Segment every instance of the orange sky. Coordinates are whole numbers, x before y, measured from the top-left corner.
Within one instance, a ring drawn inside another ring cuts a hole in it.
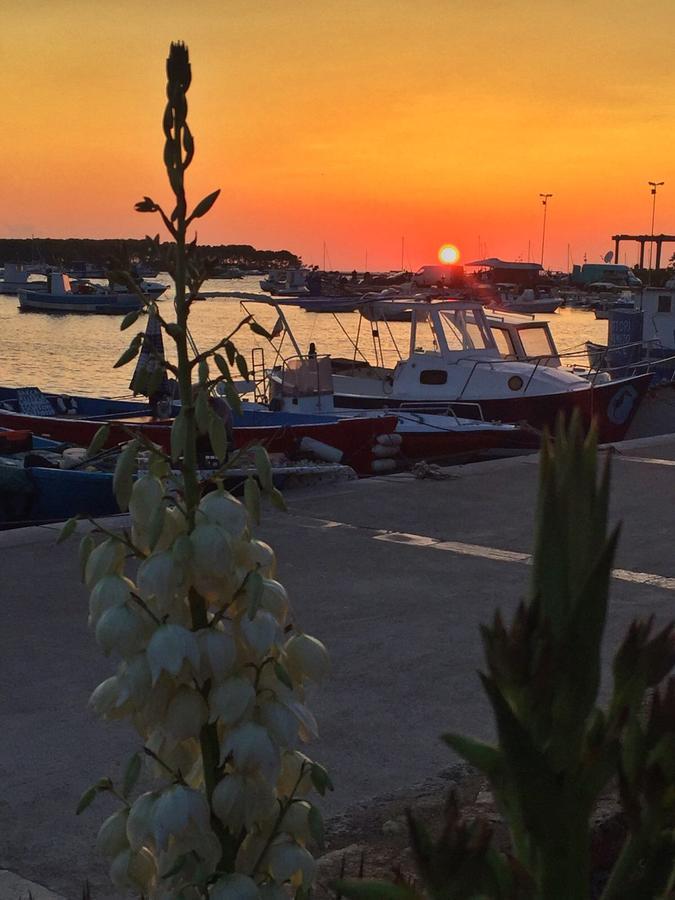
[[[189,183],[194,199],[219,186],[224,194],[199,231],[204,243],[238,242],[297,251],[308,262],[321,263],[324,239],[332,268],[362,267],[387,268],[400,266],[401,236],[405,236],[405,264],[414,267],[434,261],[438,246],[455,242],[466,262],[482,251],[505,258],[538,257],[541,249],[541,192],[551,192],[545,262],[565,267],[569,242],[573,261],[596,260],[610,248],[614,231],[649,231],[651,204],[647,180],[665,180],[657,201],[656,231],[675,231],[675,83],[670,36],[675,32],[675,4],[670,0],[614,0],[338,0],[200,0],[190,4],[173,0],[23,0],[4,12],[0,41],[3,77],[3,138],[0,144],[0,236],[140,236],[160,225],[131,211],[142,194],[168,198],[161,165],[164,61],[171,38],[188,42],[193,65],[190,120],[198,148]],[[635,250],[627,244],[628,262],[635,260]]]

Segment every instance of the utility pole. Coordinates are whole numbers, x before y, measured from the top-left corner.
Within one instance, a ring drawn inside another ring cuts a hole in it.
[[[650,232],[651,238],[650,242],[649,265],[649,283],[651,283],[652,262],[653,256],[654,233],[655,215],[655,208],[657,188],[664,185],[666,182],[655,182],[649,181],[648,183],[651,188],[652,200],[651,230]]]
[[[540,262],[542,269],[544,264],[544,258],[545,238],[546,230],[547,210],[548,200],[554,195],[551,193],[540,193],[539,195],[542,201],[544,211],[543,218],[542,238],[541,253],[541,258]]]

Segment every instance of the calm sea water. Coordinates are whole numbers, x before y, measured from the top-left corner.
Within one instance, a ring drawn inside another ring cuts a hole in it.
[[[119,317],[76,315],[52,315],[33,312],[20,313],[16,296],[0,296],[0,384],[11,386],[38,386],[43,389],[66,393],[100,395],[114,397],[127,395],[133,366],[115,370],[112,366],[137,329],[133,327],[125,332],[119,332]],[[193,304],[189,325],[199,350],[207,349],[232,330],[246,313],[237,299],[215,298]],[[332,315],[316,315],[286,307],[286,315],[303,351],[314,341],[318,351],[340,356],[353,356],[353,346]],[[573,350],[579,355],[570,361],[584,363],[583,342],[588,339],[603,343],[607,337],[607,322],[596,320],[591,312],[563,309],[547,317],[559,351]],[[238,291],[260,293],[258,276],[235,281],[215,280],[204,283],[204,291]],[[266,343],[245,327],[236,337],[237,346],[249,359],[252,348]],[[277,316],[270,307],[252,303],[248,308],[264,326],[270,330]],[[359,315],[351,314],[338,317],[349,335],[356,336]],[[161,301],[166,317],[171,318],[171,288]],[[392,324],[394,337],[403,338],[407,331],[406,324]],[[273,362],[274,353],[267,344],[265,351],[265,363]],[[369,336],[362,331],[361,344],[367,349]],[[161,274],[157,280],[170,283],[169,277]]]

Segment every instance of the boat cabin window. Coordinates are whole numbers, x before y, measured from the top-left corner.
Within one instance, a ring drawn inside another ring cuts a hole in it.
[[[517,359],[517,353],[511,335],[507,329],[494,325],[491,327],[492,335],[494,339],[501,357],[508,359]]]
[[[555,350],[552,346],[550,340],[548,330],[545,326],[537,327],[519,328],[518,333],[524,349],[527,358],[540,357],[547,357],[556,355]]]
[[[672,310],[672,300],[671,295],[660,295],[658,298],[658,304],[657,313],[670,313]]]
[[[420,383],[427,385],[442,385],[447,383],[448,373],[444,370],[423,370],[420,374]]]

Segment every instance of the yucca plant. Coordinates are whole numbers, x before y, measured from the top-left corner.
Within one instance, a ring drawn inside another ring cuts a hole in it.
[[[186,46],[173,43],[167,61],[167,102],[163,122],[165,138],[164,160],[175,204],[170,214],[148,196],[135,206],[139,212],[159,214],[174,241],[168,268],[175,282],[174,320],[168,320],[153,303],[138,295],[175,346],[176,364],[158,355],[158,381],[168,372],[179,381],[181,408],[172,425],[169,453],[138,436],[121,452],[113,480],[119,506],[130,513],[131,529],[116,533],[99,524],[81,540],[82,575],[90,592],[89,621],[101,650],[117,658],[116,671],[94,690],[89,704],[105,719],[126,719],[139,735],[139,749],[129,761],[118,784],[104,777],[85,792],[76,811],[81,814],[101,792],[116,798],[120,808],[100,826],[96,844],[110,862],[110,878],[117,888],[157,900],[282,900],[309,892],[316,866],[310,848],[321,843],[322,817],[312,798],[332,788],[326,771],[297,749],[316,734],[316,722],[305,700],[308,683],[320,681],[329,666],[324,645],[295,627],[288,595],[277,579],[274,550],[254,537],[262,493],[279,503],[266,452],[256,448],[257,477],[246,480],[245,505],[222,488],[227,465],[227,430],[210,403],[209,392],[220,381],[234,398],[230,366],[245,367],[229,335],[202,353],[195,350],[189,331],[190,306],[204,273],[187,230],[212,207],[220,192],[211,193],[188,212],[184,176],[194,154],[194,142],[187,121],[191,68]],[[209,494],[203,490],[198,471],[197,441],[208,438],[221,467],[212,474]],[[139,331],[115,365],[125,365],[139,354],[145,335]],[[137,455],[143,445],[149,454],[147,471],[137,478]],[[91,455],[108,441],[104,426],[88,449]],[[130,313],[121,324],[125,329],[138,320],[141,311]],[[77,523],[71,519],[61,537],[72,535]],[[144,774],[147,790],[138,794],[137,785]]]
[[[602,894],[603,900],[669,897],[675,871],[675,678],[663,682],[675,663],[675,642],[672,624],[655,634],[652,621],[633,622],[613,661],[613,692],[606,708],[598,706],[601,671],[601,644],[606,620],[612,563],[620,529],[607,530],[610,464],[608,459],[599,478],[595,432],[584,437],[578,416],[569,425],[559,424],[554,444],[546,438],[541,451],[539,496],[532,576],[528,598],[518,608],[509,626],[498,611],[491,625],[482,627],[486,670],[479,675],[494,714],[498,742],[492,746],[455,733],[443,738],[460,756],[486,776],[510,832],[511,850],[505,854],[494,849],[488,824],[462,819],[455,796],[450,797],[444,833],[434,841],[422,824],[409,815],[411,842],[423,891],[440,900],[487,898],[521,900],[587,900],[591,894],[591,817],[601,794],[616,780],[629,834]],[[340,888],[349,898],[406,898],[416,896],[416,890],[401,884],[349,882]]]

